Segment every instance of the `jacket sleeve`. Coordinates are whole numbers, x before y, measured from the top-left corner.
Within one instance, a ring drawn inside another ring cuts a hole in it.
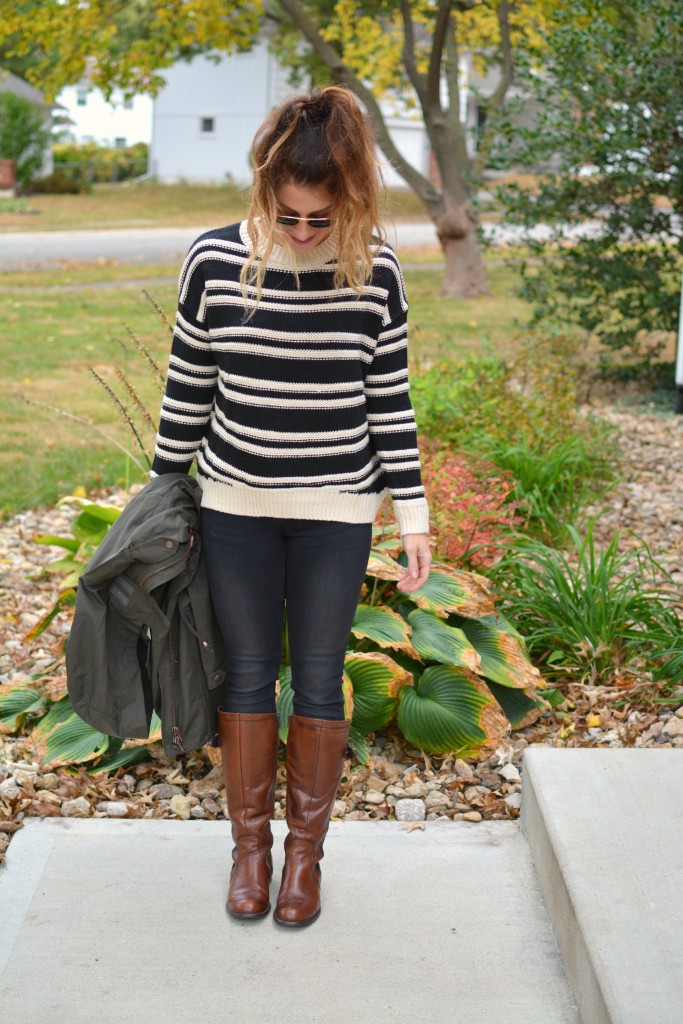
[[[410,399],[407,350],[407,318],[408,306],[401,269],[393,252],[389,250],[390,258],[386,260],[389,285],[384,329],[380,332],[373,359],[366,373],[364,386],[368,423],[371,442],[382,466],[401,533],[429,533],[429,510],[422,482],[416,423]]]
[[[189,251],[180,273],[177,310],[165,392],[162,404],[151,476],[175,472],[188,473],[203,439],[212,410],[218,370],[211,347],[206,310],[206,294],[202,258],[201,238]]]

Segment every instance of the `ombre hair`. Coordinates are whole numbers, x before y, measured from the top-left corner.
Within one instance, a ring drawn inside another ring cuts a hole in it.
[[[273,111],[257,132],[251,150],[254,178],[247,225],[253,251],[241,271],[240,281],[246,306],[253,306],[253,289],[256,288],[255,303],[260,301],[263,279],[274,244],[278,211],[276,191],[289,182],[304,187],[324,187],[333,197],[332,213],[333,227],[338,248],[334,288],[349,287],[360,295],[372,276],[373,248],[384,241],[385,235],[379,211],[379,200],[383,185],[372,129],[353,94],[345,88],[330,86],[316,89],[309,95],[298,95],[288,100]]]

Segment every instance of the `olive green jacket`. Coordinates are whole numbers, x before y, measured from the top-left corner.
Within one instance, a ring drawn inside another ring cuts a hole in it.
[[[67,688],[75,712],[91,726],[109,735],[130,738],[148,738],[153,709],[161,720],[164,752],[173,755],[198,748],[208,742],[217,743],[217,710],[225,698],[225,650],[211,602],[199,535],[201,490],[195,479],[185,474],[171,473],[154,477],[126,506],[105,536],[80,579],[73,622],[66,648]]]

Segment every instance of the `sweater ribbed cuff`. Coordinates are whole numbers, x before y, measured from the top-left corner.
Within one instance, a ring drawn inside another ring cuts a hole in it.
[[[399,526],[401,537],[406,534],[419,533],[429,534],[429,506],[425,497],[413,500],[393,500],[394,513]]]

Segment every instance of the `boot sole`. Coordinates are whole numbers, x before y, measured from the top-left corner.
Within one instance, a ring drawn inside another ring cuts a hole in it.
[[[321,913],[321,907],[314,915],[302,921],[292,921],[280,919],[274,912],[273,919],[278,925],[286,927],[304,927],[313,923],[318,919]]]
[[[260,919],[266,916],[271,911],[271,904],[270,901],[264,911],[247,913],[241,913],[233,911],[226,905],[226,911],[232,918],[240,920],[247,920]]]

